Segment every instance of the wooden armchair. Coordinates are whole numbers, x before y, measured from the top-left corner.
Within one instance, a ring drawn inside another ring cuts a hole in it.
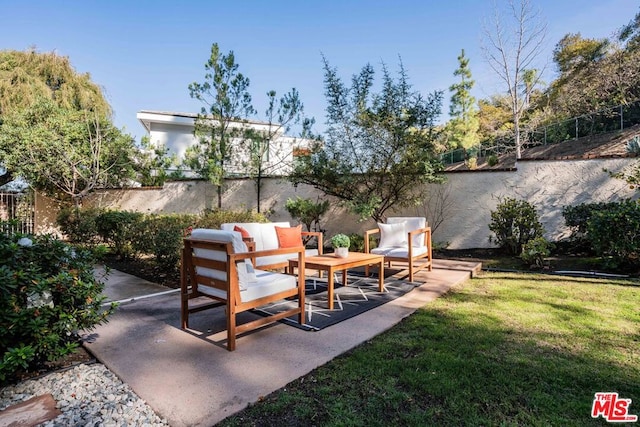
[[[409,270],[409,281],[414,281],[414,273],[423,269],[432,270],[432,253],[431,230],[424,217],[389,217],[385,224],[378,224],[378,228],[365,231],[364,238],[364,252],[383,255],[391,268],[391,261],[407,262]],[[370,235],[381,233],[380,244],[375,248],[370,250]],[[368,266],[365,271],[368,275]]]
[[[267,256],[283,254],[297,255],[299,264],[304,267],[305,255],[304,246],[260,251],[249,251],[239,232],[205,229],[194,229],[190,238],[185,238],[181,262],[181,324],[183,329],[189,328],[189,314],[214,307],[225,306],[226,310],[227,342],[227,350],[235,351],[237,335],[296,314],[300,323],[304,321],[305,278],[304,269],[300,267],[298,277],[281,273],[255,270],[249,262],[259,256]],[[298,305],[293,309],[240,324],[235,320],[238,314],[287,297],[298,297]],[[213,302],[190,305],[191,300],[204,297],[214,300]]]

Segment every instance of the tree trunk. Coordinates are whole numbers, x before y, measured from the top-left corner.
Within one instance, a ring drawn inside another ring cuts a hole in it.
[[[259,174],[256,178],[256,185],[257,205],[257,213],[261,213],[261,196],[262,178]]]
[[[520,134],[519,119],[518,115],[514,115],[514,134],[516,153],[516,160],[520,160],[521,158],[521,147]]]

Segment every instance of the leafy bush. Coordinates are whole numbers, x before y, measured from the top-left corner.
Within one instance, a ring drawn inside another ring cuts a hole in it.
[[[520,255],[525,244],[531,240],[543,236],[544,230],[542,224],[539,222],[538,215],[533,205],[523,200],[517,200],[513,198],[505,198],[498,205],[496,210],[491,212],[491,221],[488,228],[496,235],[490,237],[490,241],[494,242],[508,253],[516,255]]]
[[[574,206],[565,206],[563,209],[562,214],[565,220],[566,225],[571,229],[575,238],[583,237],[586,233],[589,219],[593,216],[594,213],[600,211],[607,210],[615,203],[584,203]]]
[[[494,155],[490,155],[487,160],[488,165],[491,167],[495,166],[499,163],[499,159],[498,156]]]
[[[174,214],[170,215],[147,215],[141,225],[140,236],[134,247],[140,252],[145,253],[152,254],[156,264],[160,269],[167,272],[177,270],[182,246],[182,240],[184,236],[184,231],[195,223],[197,218],[195,215],[181,214]]]
[[[248,210],[244,211],[236,211],[214,210],[205,213],[199,218],[194,226],[200,228],[206,228],[219,229],[222,223],[247,222],[257,222],[264,223],[269,222],[268,218],[262,214],[257,212]]]
[[[144,216],[142,213],[126,211],[116,211],[111,210],[101,213],[96,219],[96,226],[98,233],[104,242],[110,245],[115,255],[124,259],[132,257],[135,255],[134,249],[135,241],[147,237],[140,234],[141,229],[140,224]]]
[[[285,208],[292,218],[305,225],[307,231],[322,231],[320,224],[322,216],[326,214],[330,206],[329,201],[319,201],[316,203],[309,199],[305,199],[298,197],[295,199],[286,199]]]
[[[81,209],[73,208],[67,208],[60,211],[57,217],[57,223],[70,242],[81,245],[88,246],[97,244],[101,241],[97,226],[98,217],[105,211],[103,209],[93,208],[85,208]]]
[[[72,246],[48,235],[33,236],[0,234],[0,383],[12,380],[20,370],[36,369],[48,361],[53,361],[73,351],[78,345],[80,330],[91,330],[95,325],[105,322],[116,306],[105,309],[100,307],[105,297],[101,295],[104,285],[94,277],[94,259],[90,251]]]
[[[545,258],[549,257],[553,249],[554,245],[548,241],[543,237],[537,237],[531,240],[530,240],[524,244],[521,255],[520,256],[524,263],[530,266],[533,265],[537,267],[542,268],[544,265]]]
[[[364,236],[356,233],[353,233],[348,235],[350,242],[349,250],[353,252],[364,252]]]
[[[574,253],[590,253],[595,254],[595,249],[587,233],[589,225],[589,222],[594,215],[599,212],[606,212],[616,208],[618,202],[601,203],[584,203],[574,206],[564,206],[562,213],[565,220],[565,224],[570,228],[571,232],[567,243],[568,247],[567,250]]]
[[[611,257],[610,261],[613,266],[638,264],[640,255],[640,206],[637,201],[625,200],[619,203],[609,203],[607,208],[593,212],[587,223],[586,236],[598,256]]]

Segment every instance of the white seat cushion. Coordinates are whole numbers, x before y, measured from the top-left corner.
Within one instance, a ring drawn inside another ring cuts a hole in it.
[[[297,280],[296,276],[259,270],[256,270],[257,282],[248,284],[246,288],[240,291],[241,301],[248,302],[286,290],[295,288],[297,285]],[[226,299],[226,293],[218,289],[204,285],[200,285],[198,289],[201,293],[220,298]]]
[[[371,250],[370,252],[374,254],[381,255],[388,257],[404,258],[408,259],[408,247],[379,247]],[[412,247],[412,254],[414,257],[426,253],[428,249],[425,245],[421,247]]]

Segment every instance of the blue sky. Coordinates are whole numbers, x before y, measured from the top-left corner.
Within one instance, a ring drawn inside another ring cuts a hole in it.
[[[212,43],[217,42],[225,53],[233,49],[241,72],[251,79],[250,91],[258,114],[255,119],[264,118],[267,90],[274,89],[281,95],[295,86],[299,91],[307,114],[316,118],[318,130],[322,130],[326,105],[323,84],[322,54],[347,80],[369,62],[379,71],[382,61],[395,73],[400,56],[415,89],[424,94],[445,89],[445,99],[450,98],[448,88],[455,80],[453,73],[458,66],[457,57],[464,47],[476,83],[475,96],[483,99],[503,90],[491,73],[480,51],[483,22],[490,18],[495,6],[493,0],[295,1],[164,1],[105,1],[60,1],[0,0],[0,49],[23,50],[32,47],[41,52],[54,51],[69,58],[77,72],[90,73],[93,81],[102,86],[115,114],[114,122],[139,140],[145,133],[135,114],[141,109],[197,113],[202,105],[189,97],[188,84],[194,81],[202,82]],[[567,33],[581,33],[583,37],[596,38],[608,37],[633,18],[640,9],[637,0],[531,0],[549,26],[543,62],[549,63],[548,82],[552,77],[551,54],[556,43]],[[448,101],[443,108],[442,121],[448,118]],[[498,9],[505,8],[506,0],[496,0]]]

